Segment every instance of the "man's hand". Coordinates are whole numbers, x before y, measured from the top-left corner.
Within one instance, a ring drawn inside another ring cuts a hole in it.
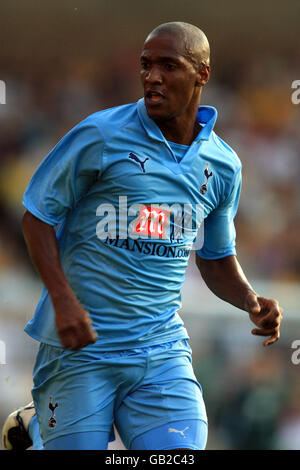
[[[248,281],[236,257],[232,255],[222,258],[214,260],[205,260],[196,254],[196,262],[202,276],[208,287],[220,298],[239,308],[248,312],[251,320],[258,328],[252,330],[252,335],[265,336],[271,336],[263,342],[264,346],[271,345],[280,338],[280,326],[282,319],[282,310],[276,300],[263,298],[257,295]]]
[[[249,312],[250,319],[257,327],[250,332],[254,335],[263,336],[271,336],[263,342],[264,347],[272,344],[278,340],[280,336],[280,326],[282,319],[282,313],[283,311],[276,300],[272,299],[268,299],[258,296],[253,293],[249,293],[246,298],[245,305],[245,310]]]
[[[94,343],[97,339],[97,333],[92,327],[92,322],[89,315],[76,299],[66,298],[55,303],[55,313],[56,311],[55,319],[57,331],[63,347],[75,350],[83,348],[89,344]]]
[[[96,341],[97,335],[91,326],[92,322],[88,314],[80,304],[69,283],[65,275],[61,265],[59,248],[55,232],[53,227],[42,221],[26,210],[23,217],[22,224],[23,231],[30,255],[37,270],[51,297],[55,311],[55,321],[59,337],[64,348],[79,349],[87,345]]]

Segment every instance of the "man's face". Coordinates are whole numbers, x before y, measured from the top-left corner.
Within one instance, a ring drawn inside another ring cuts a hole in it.
[[[149,116],[153,119],[159,121],[164,121],[188,113],[189,107],[199,93],[199,88],[196,84],[198,74],[190,60],[184,56],[183,44],[175,37],[166,33],[155,35],[146,40],[141,56],[141,79],[144,90],[145,103]]]

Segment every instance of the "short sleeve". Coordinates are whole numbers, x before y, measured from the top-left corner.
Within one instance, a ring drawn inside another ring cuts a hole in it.
[[[61,223],[69,211],[74,208],[80,199],[86,194],[89,189],[99,177],[101,173],[101,158],[103,151],[104,143],[99,128],[95,125],[94,121],[88,118],[77,125],[64,136],[50,152],[41,163],[34,174],[25,192],[23,199],[23,204],[27,210],[38,218],[52,226]]]
[[[229,195],[225,201],[208,215],[204,222],[204,242],[202,248],[196,252],[201,258],[208,259],[217,259],[232,255],[236,255],[235,243],[236,235],[234,220],[238,207],[241,189],[242,179],[241,170],[238,170],[234,177],[232,186]]]

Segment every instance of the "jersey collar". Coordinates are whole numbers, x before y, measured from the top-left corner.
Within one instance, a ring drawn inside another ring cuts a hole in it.
[[[198,121],[202,124],[202,128],[194,142],[205,140],[209,140],[211,134],[215,124],[217,117],[217,111],[214,107],[210,106],[199,106],[198,111]],[[152,138],[159,141],[166,142],[166,140],[163,135],[161,131],[157,125],[149,116],[144,101],[144,97],[138,101],[137,105],[137,109],[139,117],[147,134]]]

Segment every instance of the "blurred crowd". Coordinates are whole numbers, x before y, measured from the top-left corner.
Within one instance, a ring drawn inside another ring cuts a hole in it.
[[[291,82],[297,78],[297,67],[300,57],[294,52],[289,56],[244,56],[237,61],[212,63],[212,79],[203,92],[202,104],[216,106],[219,116],[215,131],[238,153],[243,165],[243,188],[238,215],[236,219],[238,256],[249,278],[300,282],[300,154],[299,121],[300,107],[291,103]],[[20,223],[23,212],[22,196],[32,174],[41,160],[64,134],[78,122],[89,114],[105,108],[138,100],[143,95],[138,76],[138,64],[139,50],[133,46],[116,50],[97,62],[89,59],[56,59],[50,63],[35,61],[16,65],[11,62],[0,62],[1,79],[5,81],[7,93],[6,104],[0,107],[0,279],[8,272],[20,271],[30,278],[35,276],[27,254],[21,232]],[[226,345],[220,340],[217,323],[214,328],[208,329],[207,343],[203,340],[203,348],[195,351],[194,364],[196,374],[203,385],[211,423],[210,448],[262,449],[283,448],[300,448],[300,386],[297,367],[292,365],[286,354],[287,340],[281,349],[274,347],[271,353],[251,354],[247,360],[240,361],[237,349],[235,356],[227,352],[233,338],[228,336]],[[0,410],[0,422],[10,410],[3,406]],[[25,326],[18,320],[18,328]],[[31,392],[27,387],[26,396]]]
[[[203,353],[194,364],[195,373],[203,387],[206,406],[209,419],[209,432],[208,449],[260,450],[291,450],[300,449],[300,392],[299,367],[291,363],[290,351],[288,345],[284,343],[266,351],[257,343],[256,348],[245,346],[244,354],[240,353],[242,346],[234,348],[234,354],[230,354],[226,344],[220,335],[203,348]]]

